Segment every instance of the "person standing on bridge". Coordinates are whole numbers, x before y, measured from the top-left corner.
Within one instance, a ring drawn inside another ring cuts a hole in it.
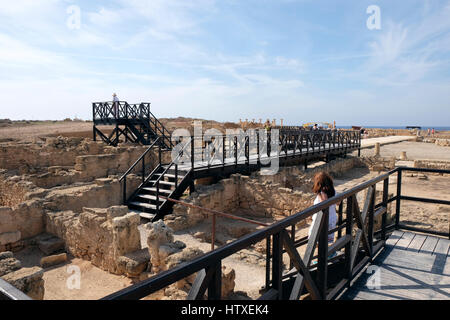
[[[313,187],[312,191],[317,195],[314,201],[314,205],[327,200],[328,199],[335,196],[336,192],[335,191],[332,177],[328,173],[324,172],[319,172],[314,176],[313,183]],[[336,211],[336,207],[334,204],[329,207],[329,225],[328,229],[330,230],[336,228],[337,216]],[[317,214],[314,214],[312,218],[312,222],[311,226],[309,230],[309,238],[311,235],[311,233],[316,220]],[[334,233],[328,235],[328,243],[330,244],[334,243]],[[335,253],[332,255],[335,256]]]
[[[116,93],[113,93],[113,105],[114,115],[116,119],[118,118],[119,114],[118,115],[119,107],[119,98],[118,98]]]

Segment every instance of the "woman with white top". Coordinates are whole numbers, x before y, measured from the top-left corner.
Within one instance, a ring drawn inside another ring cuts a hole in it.
[[[319,172],[314,176],[313,183],[313,192],[317,195],[314,201],[314,205],[315,205],[332,197],[336,194],[334,187],[333,180],[329,174],[325,172]],[[335,229],[337,221],[336,207],[334,204],[329,207],[329,225],[328,230]],[[311,226],[309,230],[309,238],[311,235],[312,229],[316,220],[317,214],[314,214],[312,218],[312,222]],[[334,233],[328,235],[328,243],[331,244],[334,242]]]

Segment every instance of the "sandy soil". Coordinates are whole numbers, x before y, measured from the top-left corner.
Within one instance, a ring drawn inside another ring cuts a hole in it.
[[[381,146],[380,151],[380,155],[387,158],[390,157],[394,157],[399,158],[402,151],[406,151],[407,157],[408,159],[413,160],[427,159],[430,160],[450,160],[450,147],[438,146],[432,143],[412,142],[407,141],[403,142]],[[374,153],[374,149],[373,148],[369,149],[365,149],[361,150],[361,156],[372,156]]]
[[[81,136],[92,137],[92,123],[84,122],[37,122],[39,123],[32,124],[14,125],[6,127],[0,127],[0,140],[10,139],[24,141],[32,141],[36,138],[55,135],[60,135]]]
[[[45,292],[44,296],[44,300],[96,300],[131,285],[131,280],[123,276],[113,275],[94,266],[88,261],[69,256],[67,263],[44,269]],[[45,255],[36,247],[29,247],[19,252],[15,253],[15,257],[21,261],[23,267],[39,266],[40,259]],[[74,270],[68,268],[74,266],[78,267],[80,271],[80,288],[70,288],[71,278],[74,274]]]
[[[93,126],[92,122],[76,121],[40,121],[42,122],[20,123],[13,123],[12,125],[0,126],[0,142],[16,140],[21,141],[35,141],[35,139],[50,136],[58,136],[75,137],[92,138],[93,134]],[[181,117],[179,118],[163,118],[159,119],[170,132],[178,128],[187,128],[191,129],[194,119]],[[224,133],[227,128],[235,128],[239,126],[234,123],[224,123],[208,120],[196,119],[202,122],[203,129],[205,130],[209,128],[217,128]],[[97,126],[103,133],[110,133],[114,126]]]

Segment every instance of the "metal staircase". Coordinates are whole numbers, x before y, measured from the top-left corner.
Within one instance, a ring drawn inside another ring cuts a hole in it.
[[[178,199],[182,196],[185,190],[190,186],[193,181],[192,168],[179,168],[178,161],[191,143],[187,143],[174,160],[167,164],[163,164],[161,155],[162,151],[169,151],[169,149],[163,149],[161,141],[164,137],[158,137],[141,156],[127,171],[120,179],[122,183],[123,201],[132,210],[139,213],[142,218],[154,221],[161,219],[167,214],[172,207],[174,203],[167,200],[167,198]],[[137,168],[141,168],[142,184],[127,198],[127,176]],[[146,169],[145,156],[151,152],[149,151],[158,149],[158,165],[147,176]]]
[[[173,202],[167,201],[166,198],[178,199],[190,185],[190,174],[191,170],[179,170],[174,168],[174,164],[172,163],[168,165],[159,165],[149,177],[148,181],[129,199],[128,204],[129,208],[139,212],[141,217],[151,220],[157,220],[163,217],[163,214],[167,212],[172,206]]]

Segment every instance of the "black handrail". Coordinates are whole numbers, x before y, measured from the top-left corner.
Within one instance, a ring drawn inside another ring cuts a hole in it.
[[[191,138],[190,141],[183,146],[182,150],[180,150],[176,158],[172,160],[172,161],[159,176],[155,182],[154,184],[156,188],[156,211],[158,215],[160,210],[159,199],[159,189],[160,181],[172,166],[175,165],[175,171],[176,181],[175,183],[177,188],[178,180],[177,182],[178,172],[178,164],[176,163],[178,160],[183,154],[183,153],[187,146],[193,143],[193,138]]]
[[[159,141],[160,137],[158,137],[144,152],[135,162],[119,179],[119,183],[120,182],[134,169],[137,165],[147,154],[155,145]]]
[[[145,160],[145,156],[153,149],[155,145],[157,145],[159,149],[159,164],[161,164],[161,144],[157,142],[159,142],[160,137],[158,137],[144,152],[135,162],[119,179],[119,183],[122,182],[122,203],[125,204],[127,203],[127,177],[141,161],[142,163],[142,184],[144,184],[146,180],[145,174],[146,172]]]

